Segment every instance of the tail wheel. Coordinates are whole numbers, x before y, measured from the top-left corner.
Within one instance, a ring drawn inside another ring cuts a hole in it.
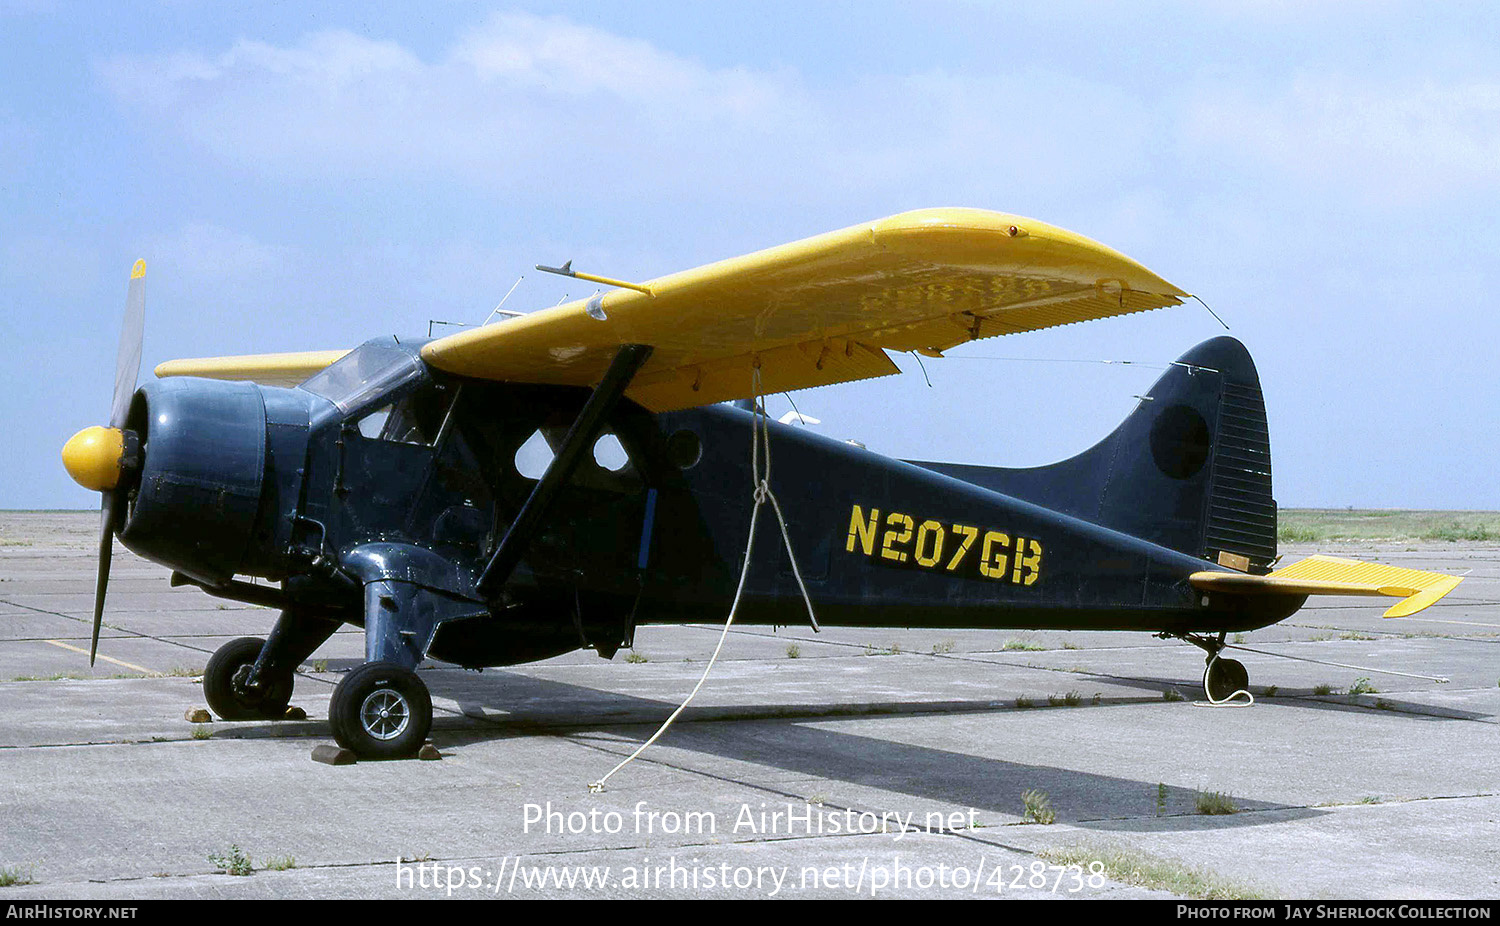
[[[219,648],[210,659],[203,675],[203,690],[210,709],[223,720],[280,719],[284,717],[293,689],[293,679],[290,674],[266,679],[258,689],[249,688],[245,683],[265,644],[264,640],[257,638],[237,638]]]
[[[1204,675],[1203,686],[1208,699],[1215,702],[1224,701],[1239,691],[1247,689],[1249,683],[1248,672],[1242,663],[1236,660],[1220,658],[1215,656],[1209,659]]]
[[[362,758],[400,758],[415,754],[424,743],[431,728],[432,708],[429,691],[416,673],[390,662],[373,662],[364,664],[346,675],[335,688],[329,710],[330,724],[336,741]]]

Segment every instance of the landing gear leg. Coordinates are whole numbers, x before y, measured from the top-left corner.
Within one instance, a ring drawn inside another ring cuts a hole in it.
[[[433,713],[430,692],[415,671],[436,631],[439,607],[433,603],[431,593],[408,582],[381,579],[367,582],[365,589],[366,662],[343,677],[335,688],[329,707],[330,728],[338,744],[365,759],[392,759],[412,756],[422,747],[431,728]]]

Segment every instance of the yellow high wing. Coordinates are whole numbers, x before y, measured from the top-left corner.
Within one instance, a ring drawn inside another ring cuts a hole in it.
[[[1180,304],[1187,294],[1128,257],[1083,236],[1025,217],[974,209],[944,208],[909,212],[651,280],[637,290],[623,288],[436,340],[423,347],[422,358],[441,371],[499,381],[584,386],[596,385],[622,344],[652,345],[653,352],[625,395],[654,412],[753,396],[753,368],[760,366],[760,392],[773,393],[899,373],[885,351],[917,351],[932,356],[963,342]],[[341,357],[344,350],[167,361],[156,368],[157,376],[190,375],[291,386]]]
[[[599,381],[621,344],[651,344],[651,358],[637,374],[625,395],[654,412],[753,396],[753,368],[759,364],[761,393],[772,393],[899,373],[885,351],[918,351],[931,355],[967,341],[1179,304],[1187,294],[1124,255],[1080,235],[1027,218],[973,209],[949,208],[908,212],[648,281],[640,290],[620,289],[430,342],[422,357],[439,370],[492,380],[589,386]]]

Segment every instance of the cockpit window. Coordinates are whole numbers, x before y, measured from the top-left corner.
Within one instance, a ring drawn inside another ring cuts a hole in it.
[[[381,437],[387,426],[393,406],[387,405],[367,414],[358,421],[357,425],[358,429],[363,436],[369,438],[376,438]]]
[[[378,344],[364,344],[301,384],[301,388],[331,401],[346,415],[359,411],[368,403],[379,400],[406,381],[418,379],[426,373],[420,360],[403,350]]]

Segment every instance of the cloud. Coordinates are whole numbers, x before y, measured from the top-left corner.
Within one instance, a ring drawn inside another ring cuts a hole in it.
[[[860,78],[813,87],[796,70],[714,66],[664,51],[649,42],[554,18],[507,12],[459,35],[446,51],[427,61],[397,44],[340,32],[319,32],[285,48],[243,39],[219,55],[192,53],[112,58],[97,67],[109,91],[123,104],[149,114],[235,168],[278,177],[443,180],[502,193],[542,196],[559,194],[624,202],[670,194],[727,201],[837,201],[874,190],[877,198],[912,197],[911,205],[986,200],[1017,188],[1062,189],[1139,169],[1156,121],[1148,106],[1113,88],[1070,77],[1024,72],[969,77],[937,70]]]
[[[647,174],[698,174],[728,147],[763,147],[757,140],[770,135],[795,148],[810,105],[791,80],[775,73],[713,68],[659,51],[649,44],[554,18],[503,13],[460,37],[446,55],[429,63],[398,45],[340,31],[312,34],[290,48],[243,40],[216,57],[195,53],[114,58],[98,66],[106,85],[119,100],[159,117],[225,162],[254,171],[309,176],[335,172],[342,176],[382,180],[433,174],[496,189],[526,188],[544,177],[572,176],[596,191],[638,184]]]
[[[1219,91],[1198,97],[1187,108],[1183,121],[1183,137],[1188,147],[1207,151],[1252,173],[1281,175],[1301,183],[1344,189],[1366,200],[1385,200],[1400,205],[1431,198],[1500,191],[1500,83],[1487,82],[1366,85],[1341,76],[1300,77],[1283,91],[1261,96]]]

